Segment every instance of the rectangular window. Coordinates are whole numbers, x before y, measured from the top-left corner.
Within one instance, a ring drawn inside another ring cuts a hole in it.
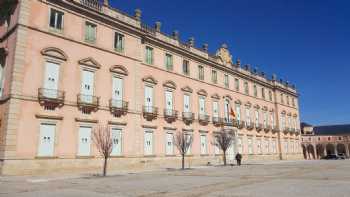
[[[280,95],[281,103],[284,104],[284,95],[282,94]]]
[[[284,149],[285,153],[288,153],[289,152],[288,147],[288,142],[287,138],[284,142]]]
[[[253,154],[253,147],[252,138],[248,138],[248,154]]]
[[[57,95],[59,76],[59,64],[54,63],[50,62],[46,62],[45,67],[46,67],[45,70],[44,89],[44,96],[50,98],[57,98],[58,95]]]
[[[188,75],[190,74],[189,65],[189,61],[187,60],[183,60],[183,68],[182,66],[183,70],[183,74]]]
[[[246,95],[249,95],[249,89],[248,82],[244,82],[244,90]]]
[[[257,140],[257,152],[258,154],[262,154],[261,140],[259,137]]]
[[[114,156],[121,156],[122,154],[122,130],[117,128],[112,128],[111,130],[112,146],[112,150],[111,155]]]
[[[273,101],[272,95],[272,91],[270,89],[269,92],[269,100],[272,101]]]
[[[173,138],[173,133],[166,133],[166,155],[174,155],[174,147],[173,142],[174,136]]]
[[[91,133],[92,129],[91,127],[87,127],[81,126],[79,129],[79,143],[78,155],[81,156],[90,156],[91,142]]]
[[[122,107],[123,95],[123,79],[118,77],[113,76],[112,81],[112,103],[111,103],[113,107]]]
[[[257,97],[258,96],[258,92],[257,87],[255,84],[253,87],[254,95],[254,97]]]
[[[292,106],[295,107],[295,100],[296,99],[292,98]]]
[[[145,57],[145,62],[148,64],[152,65],[153,63],[153,48],[147,46],[146,48]]]
[[[171,71],[172,69],[173,71],[173,56],[170,54],[166,54],[165,57],[165,63],[166,69]]]
[[[91,103],[93,102],[94,88],[94,72],[86,70],[83,70],[82,73],[82,82],[81,91],[82,101],[86,102],[87,103]]]
[[[203,97],[199,97],[199,114],[204,115],[206,114],[205,109],[205,98]]]
[[[172,109],[173,111],[173,92],[171,91],[165,91],[165,99],[166,105],[165,107],[166,111],[166,115],[171,115],[173,114]]]
[[[214,117],[218,118],[219,116],[219,105],[218,101],[213,101],[213,117]]]
[[[284,113],[283,115],[282,113],[281,120],[281,126],[282,132],[285,128],[286,122],[285,117]]]
[[[190,96],[186,94],[184,96],[184,112],[186,113],[187,112],[191,112],[190,107]]]
[[[226,73],[224,76],[224,86],[227,88],[229,88],[229,77]]]
[[[257,109],[255,112],[255,125],[258,126],[259,124],[259,112]]]
[[[200,138],[201,146],[200,151],[201,149],[201,154],[204,155],[208,154],[207,153],[207,136],[205,135],[201,135]]]
[[[237,143],[238,147],[238,153],[242,154],[243,152],[243,146],[242,141],[242,137],[239,137],[238,140],[238,145]]]
[[[246,124],[250,126],[251,122],[250,113],[250,111],[248,107],[245,109],[245,114]]]
[[[288,106],[290,104],[289,100],[289,96],[286,96],[286,101]]]
[[[145,92],[144,96],[145,100],[145,109],[146,107],[145,111],[148,112],[152,113],[153,111],[153,87],[149,86],[145,86]]]
[[[3,94],[4,90],[5,74],[6,56],[4,54],[0,54],[0,98]]]
[[[40,135],[38,152],[38,156],[44,157],[53,156],[54,154],[55,135],[56,125],[50,124],[46,124],[44,123],[40,125]]]
[[[261,94],[263,99],[265,100],[265,89],[263,88],[261,88]]]
[[[49,26],[54,29],[58,30],[62,30],[63,28],[63,21],[64,13],[60,11],[53,9],[51,9],[50,12],[50,17]]]
[[[115,33],[114,46],[115,50],[118,52],[124,52],[124,35],[123,35],[119,33]]]
[[[237,78],[235,78],[235,89],[238,93],[239,89],[239,85],[240,87],[239,80],[238,78]]]
[[[264,128],[267,128],[268,116],[266,111],[264,111],[264,121],[263,119]]]
[[[88,22],[86,22],[85,25],[85,41],[91,43],[95,43],[96,39],[96,34],[97,26],[95,24]]]
[[[193,140],[193,134],[191,133],[185,133],[185,138],[187,141],[188,142],[191,140]],[[189,147],[188,148],[188,149],[186,153],[187,155],[191,155],[192,153],[192,142]]]
[[[236,111],[237,121],[240,121],[241,119],[241,113],[240,104],[236,104]]]
[[[204,80],[204,67],[200,65],[198,67],[198,79],[200,80]]]
[[[268,138],[265,138],[264,141],[264,151],[267,155],[269,152],[269,142]]]
[[[215,85],[217,82],[217,71],[216,70],[212,70],[212,81]]]
[[[146,131],[144,134],[144,155],[152,155],[153,153],[153,132],[151,131]]]

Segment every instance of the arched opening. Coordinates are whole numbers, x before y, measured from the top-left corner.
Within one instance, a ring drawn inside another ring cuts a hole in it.
[[[315,153],[313,145],[312,146],[311,144],[307,146],[308,158],[311,159],[315,159]]]
[[[335,154],[335,149],[333,144],[327,144],[326,147],[326,151],[327,155]]]
[[[321,144],[317,144],[316,147],[317,159],[319,159],[325,156],[324,153],[324,146]]]
[[[337,150],[337,153],[340,154],[346,155],[346,148],[344,144],[337,144],[337,148],[336,146]]]

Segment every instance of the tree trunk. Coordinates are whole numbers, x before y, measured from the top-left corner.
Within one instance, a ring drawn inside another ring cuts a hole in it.
[[[226,166],[226,151],[223,151],[223,158],[224,166]]]
[[[185,159],[184,161],[185,157],[185,154],[182,154],[182,170],[186,169],[185,168]]]
[[[103,176],[106,176],[107,166],[107,162],[108,158],[106,157],[105,156],[104,161],[103,172]]]

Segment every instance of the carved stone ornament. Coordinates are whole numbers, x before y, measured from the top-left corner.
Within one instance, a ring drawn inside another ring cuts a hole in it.
[[[229,51],[228,48],[229,47],[225,44],[224,44],[217,50],[216,55],[218,57],[219,57],[223,64],[223,65],[227,66],[231,66],[233,64],[232,60],[232,56]]]

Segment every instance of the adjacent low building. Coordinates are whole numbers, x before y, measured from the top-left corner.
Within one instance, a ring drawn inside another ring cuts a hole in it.
[[[215,133],[220,132],[222,127],[234,131],[235,140],[228,153],[228,157],[231,163],[236,152],[242,153],[244,159],[280,159],[301,158],[298,98],[297,89],[290,83],[267,75],[248,65],[241,65],[240,60],[234,61],[225,43],[213,54],[209,54],[207,43],[201,48],[196,48],[195,39],[191,38],[186,42],[181,41],[178,30],[169,35],[161,32],[161,23],[157,22],[153,28],[142,23],[142,15],[140,10],[135,10],[135,14],[131,16],[109,6],[108,1],[80,0],[16,0],[2,2],[0,37],[0,72],[1,98],[0,107],[1,129],[0,154],[1,170],[2,174],[16,174],[96,170],[101,164],[98,152],[91,139],[93,130],[97,125],[109,125],[113,139],[113,149],[109,167],[115,169],[132,169],[176,166],[180,163],[173,136],[179,131],[184,131],[194,139],[188,154],[189,165],[194,165],[220,162],[221,153],[215,145]],[[235,120],[230,115],[231,108],[235,113]]]
[[[334,154],[339,155],[341,154],[349,158],[350,142],[350,125],[336,125],[314,126],[310,125],[306,123],[301,123],[302,133],[302,147],[305,160],[306,159],[319,159],[327,155]]]

